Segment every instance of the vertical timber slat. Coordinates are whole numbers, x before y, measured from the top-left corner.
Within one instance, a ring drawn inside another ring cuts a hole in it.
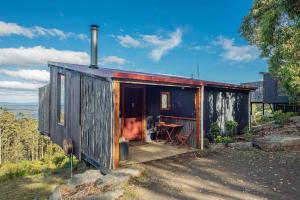
[[[200,146],[201,138],[200,140],[201,136],[201,88],[197,88],[195,95],[195,102],[196,118],[196,147],[199,148]]]
[[[119,164],[119,145],[120,129],[119,125],[120,119],[119,120],[120,114],[120,83],[117,81],[115,81],[113,85],[114,85],[114,167],[115,169],[118,168]]]

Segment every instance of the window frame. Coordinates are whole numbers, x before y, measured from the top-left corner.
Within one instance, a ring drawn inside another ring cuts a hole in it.
[[[160,92],[160,110],[163,111],[167,111],[171,110],[171,96],[170,92]],[[162,96],[165,95],[167,96],[167,108],[163,108],[162,105]]]
[[[56,89],[57,95],[57,124],[63,126],[65,126],[66,120],[66,88],[66,75],[63,73],[58,73],[57,76],[57,91]],[[61,90],[62,86],[61,77],[64,77],[64,100],[64,106],[62,110],[61,108]],[[63,111],[63,121],[61,121],[61,111]]]

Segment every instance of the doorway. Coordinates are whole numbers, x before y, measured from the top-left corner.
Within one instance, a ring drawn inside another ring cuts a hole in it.
[[[122,91],[123,89],[122,114],[122,135],[126,140],[131,141],[139,141],[144,139],[144,135],[145,131],[144,129],[145,109],[145,88],[144,86],[134,85],[123,85]]]

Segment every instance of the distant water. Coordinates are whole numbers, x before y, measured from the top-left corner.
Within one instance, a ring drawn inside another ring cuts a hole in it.
[[[27,117],[31,117],[35,119],[38,119],[38,104],[32,103],[12,103],[0,102],[0,107],[6,108],[9,111],[17,115],[21,113],[25,115]]]

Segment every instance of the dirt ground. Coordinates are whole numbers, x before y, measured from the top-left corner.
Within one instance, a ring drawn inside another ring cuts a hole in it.
[[[144,176],[134,180],[126,187],[124,199],[184,199],[188,200],[201,199],[232,199],[236,200],[243,199],[299,199],[300,195],[300,151],[278,152],[266,152],[255,149],[247,151],[242,151],[225,148],[209,153],[189,153],[185,155],[148,162],[137,166],[145,170]]]

